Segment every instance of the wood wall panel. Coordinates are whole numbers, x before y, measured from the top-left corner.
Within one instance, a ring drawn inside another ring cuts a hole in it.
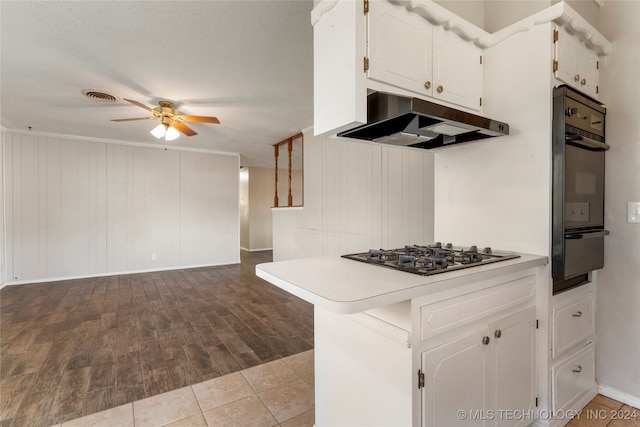
[[[6,222],[6,282],[19,282],[201,265],[213,265],[239,262],[238,176],[239,156],[156,149],[79,140],[71,140],[6,132],[3,139],[4,151]]]
[[[305,202],[303,210],[274,210],[273,219],[274,260],[280,260],[323,255],[337,255],[354,252],[360,252],[371,248],[400,246],[409,243],[429,243],[433,241],[433,154],[427,151],[411,150],[360,142],[319,137],[313,137],[311,132],[305,132]]]

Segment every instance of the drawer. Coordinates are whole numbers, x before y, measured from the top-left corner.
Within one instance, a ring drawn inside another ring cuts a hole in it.
[[[553,411],[573,409],[582,409],[580,408],[572,408],[572,405],[591,390],[595,390],[595,354],[593,342],[584,348],[578,351],[566,360],[558,364],[552,368],[552,387]]]
[[[422,340],[454,329],[508,309],[529,302],[533,302],[535,295],[536,277],[532,275],[494,286],[490,288],[420,307],[421,336]]]
[[[580,342],[589,339],[594,332],[595,326],[595,320],[594,311],[595,307],[593,293],[577,301],[553,308],[553,318],[554,322],[553,333],[552,357],[556,357]]]

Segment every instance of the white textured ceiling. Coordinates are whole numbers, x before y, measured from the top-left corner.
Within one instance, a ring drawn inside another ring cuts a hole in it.
[[[312,124],[313,47],[310,17],[313,1],[48,1],[42,2],[1,0],[0,5],[0,71],[0,125],[11,130],[37,132],[159,145],[163,144],[148,133],[158,121],[111,122],[110,119],[148,116],[148,112],[124,101],[108,103],[91,100],[80,92],[86,89],[101,90],[151,106],[162,100],[172,100],[181,114],[215,116],[222,122],[218,125],[195,123],[188,125],[199,134],[191,137],[182,136],[171,143],[191,148],[241,153],[242,165],[268,167],[273,165],[273,145]]]

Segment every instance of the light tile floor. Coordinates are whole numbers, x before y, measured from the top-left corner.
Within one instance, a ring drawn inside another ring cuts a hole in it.
[[[210,427],[216,426],[251,427],[310,427],[314,425],[314,356],[313,349],[305,352],[270,362],[200,383],[69,421],[55,427]]]

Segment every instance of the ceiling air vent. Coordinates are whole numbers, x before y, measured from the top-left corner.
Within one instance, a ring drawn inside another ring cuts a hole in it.
[[[115,102],[121,99],[117,96],[103,91],[93,90],[83,90],[82,93],[87,97],[93,100],[104,102]]]

